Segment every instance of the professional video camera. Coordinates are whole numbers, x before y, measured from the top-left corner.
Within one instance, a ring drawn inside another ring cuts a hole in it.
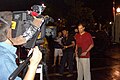
[[[35,45],[39,45],[44,42],[43,39],[45,37],[46,31],[46,23],[47,25],[49,21],[53,22],[54,20],[50,17],[48,15],[46,16],[41,15],[41,14],[44,10],[46,6],[45,7],[42,3],[42,5],[35,5],[31,7],[32,11],[31,10],[29,11],[13,11],[13,15],[12,28],[11,26],[12,30],[12,36],[13,38],[18,36],[23,35],[24,38],[26,39],[27,43],[23,45],[22,46],[28,49],[30,49],[34,47]],[[31,58],[32,54],[31,55],[32,51],[29,51],[28,55],[29,54],[30,54],[26,60],[21,64],[19,66],[11,75],[9,78],[9,80],[14,80],[15,77],[26,67],[28,63],[30,58]]]
[[[48,15],[46,16],[41,15],[41,11],[42,13],[43,11],[45,7],[46,6],[33,5],[35,6],[33,6],[30,8],[34,10],[32,11],[14,11],[13,14],[12,29],[12,37],[16,37],[20,35],[23,35],[23,38],[24,36],[27,42],[28,43],[24,44],[24,47],[27,48],[31,48],[35,46],[35,44],[39,44],[44,41],[41,40],[45,37],[46,29],[46,23],[47,25],[49,21],[53,22],[54,20],[50,17]],[[37,36],[40,35],[40,37]]]

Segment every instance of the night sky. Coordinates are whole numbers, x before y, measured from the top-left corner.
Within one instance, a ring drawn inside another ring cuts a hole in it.
[[[3,10],[1,11],[6,10],[24,10],[28,9],[31,5],[33,3],[34,5],[36,1],[35,0],[31,1],[33,0],[1,0],[0,3],[0,10]]]
[[[112,1],[114,0],[83,0],[85,4],[89,7],[94,10],[94,15],[98,17],[98,16],[101,17],[108,18],[109,19],[112,15]],[[0,3],[0,11],[11,10],[25,10],[30,9],[30,6],[34,4],[43,3],[41,2],[46,0],[1,0]],[[120,4],[120,0],[116,0],[116,5],[118,6]]]
[[[112,14],[113,10],[112,12],[113,6],[113,2],[112,1],[114,0],[86,0],[88,1],[87,5],[88,4],[90,8],[92,8],[95,12],[94,11],[94,16],[99,17],[101,17],[103,19],[107,19],[107,20],[111,19],[112,16],[113,18],[113,12]],[[115,3],[116,1],[116,6],[119,6],[120,4],[120,0],[116,0]]]

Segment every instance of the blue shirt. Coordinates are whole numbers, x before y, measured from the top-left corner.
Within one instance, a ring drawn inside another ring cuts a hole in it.
[[[0,80],[8,80],[9,76],[13,73],[16,68],[18,67],[15,61],[17,56],[16,53],[17,48],[11,45],[7,44],[4,42],[0,42]],[[22,80],[18,77],[17,76],[15,80]]]

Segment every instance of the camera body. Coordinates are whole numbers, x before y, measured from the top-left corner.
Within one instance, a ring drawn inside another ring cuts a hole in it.
[[[21,33],[23,33],[28,29],[31,24],[30,25],[30,21],[33,21],[33,17],[28,14],[27,11],[13,11],[13,15],[12,26],[11,25],[12,31],[12,37],[14,38],[19,36],[23,34]]]
[[[48,15],[46,16],[40,15],[34,18],[34,16],[32,16],[32,15],[27,12],[29,11],[14,11],[13,14],[13,19],[11,29],[12,27],[12,35],[13,39],[15,37],[19,37],[17,36],[23,35],[23,37],[25,37],[27,41],[27,43],[23,45],[25,48],[31,48],[35,46],[35,44],[39,44],[43,42],[42,38],[43,39],[45,37],[46,33],[46,23],[47,25],[49,21],[53,22],[54,20],[50,17]],[[40,37],[37,36],[41,35],[40,36]]]

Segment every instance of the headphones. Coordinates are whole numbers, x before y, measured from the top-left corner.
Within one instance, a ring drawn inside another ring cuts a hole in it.
[[[0,16],[0,21],[4,22],[6,25],[10,26],[10,24],[2,18]]]

